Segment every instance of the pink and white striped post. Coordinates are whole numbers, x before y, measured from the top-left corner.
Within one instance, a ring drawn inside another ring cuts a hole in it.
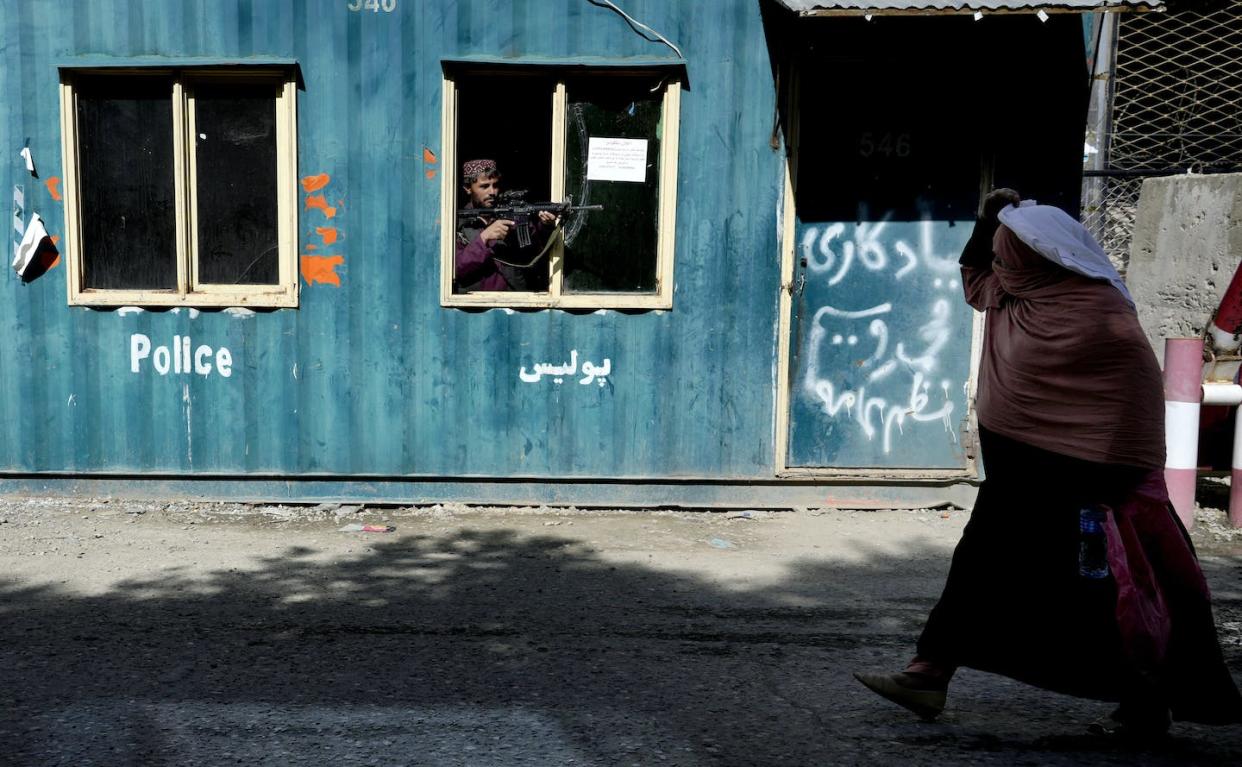
[[[1242,527],[1242,385],[1231,383],[1205,382],[1202,386],[1202,404],[1235,407],[1234,429],[1231,468],[1231,484],[1229,518],[1233,528]]]
[[[1238,267],[1208,328],[1208,333],[1215,356],[1230,355],[1234,358],[1227,366],[1217,365],[1216,372],[1236,382],[1239,364],[1237,358],[1240,342],[1238,333],[1242,328],[1242,267]],[[1229,516],[1232,526],[1236,528],[1242,527],[1242,405],[1242,389],[1235,383],[1230,385],[1228,404],[1236,406],[1234,435],[1231,465],[1231,486]],[[1207,402],[1209,385],[1204,385],[1204,401]]]
[[[1232,452],[1231,469],[1231,481],[1230,504],[1228,512],[1230,522],[1233,528],[1242,528],[1242,406],[1236,408],[1235,417],[1235,425]]]
[[[1188,530],[1193,524],[1197,470],[1197,456],[1200,404],[1202,398],[1203,338],[1166,338],[1163,377],[1164,383],[1166,434],[1166,464],[1165,475],[1170,498],[1176,512]]]

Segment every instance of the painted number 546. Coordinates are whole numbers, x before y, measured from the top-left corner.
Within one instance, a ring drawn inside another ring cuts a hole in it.
[[[397,4],[397,0],[353,0],[346,5],[348,10],[356,12],[367,10],[378,12],[382,9],[384,12],[391,13],[396,9]]]

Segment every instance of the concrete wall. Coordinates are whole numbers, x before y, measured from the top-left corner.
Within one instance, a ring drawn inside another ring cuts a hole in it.
[[[1159,358],[1163,356],[1163,338],[1200,336],[1242,258],[1242,174],[1204,175],[1188,175],[1148,179],[1143,183],[1133,236],[1127,281],[1137,305],[1139,318]]]

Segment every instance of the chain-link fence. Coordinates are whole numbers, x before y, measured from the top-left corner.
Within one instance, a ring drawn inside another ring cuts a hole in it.
[[[1116,265],[1125,272],[1141,184],[1144,178],[1182,172],[1242,171],[1242,0],[1232,0],[1213,10],[1121,14],[1118,23],[1111,83],[1111,119],[1098,149],[1105,154],[1101,170],[1088,171],[1084,186],[1083,222],[1100,241]]]
[[[1100,243],[1116,268],[1124,275],[1128,264],[1129,252],[1143,176],[1098,176],[1087,180],[1093,190],[1084,199],[1082,222]]]

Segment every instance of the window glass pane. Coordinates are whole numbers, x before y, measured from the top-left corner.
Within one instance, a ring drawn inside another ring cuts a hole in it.
[[[172,80],[167,78],[115,76],[79,79],[76,84],[82,254],[85,287],[99,289],[177,289],[172,102]]]
[[[564,266],[564,292],[655,292],[657,285],[658,194],[663,90],[657,77],[602,77],[568,82],[566,190],[576,204],[602,204],[605,210],[584,212],[566,220],[566,246]]]
[[[200,283],[210,284],[274,285],[279,283],[277,183],[276,105],[277,86],[273,84],[222,83],[193,85],[195,125],[198,259]]]
[[[524,200],[528,203],[549,202],[551,175],[551,144],[553,80],[533,75],[488,73],[460,77],[456,82],[458,94],[456,138],[458,209],[471,209],[504,202],[500,194],[525,191]],[[521,244],[518,232],[511,229],[503,239],[493,239],[488,229],[495,217],[486,215],[457,217],[454,292],[495,291],[547,291],[549,279],[549,248],[545,248],[553,229],[532,216],[529,221],[530,245]],[[464,178],[461,165],[482,160],[494,161],[496,173],[476,174],[473,179]]]

